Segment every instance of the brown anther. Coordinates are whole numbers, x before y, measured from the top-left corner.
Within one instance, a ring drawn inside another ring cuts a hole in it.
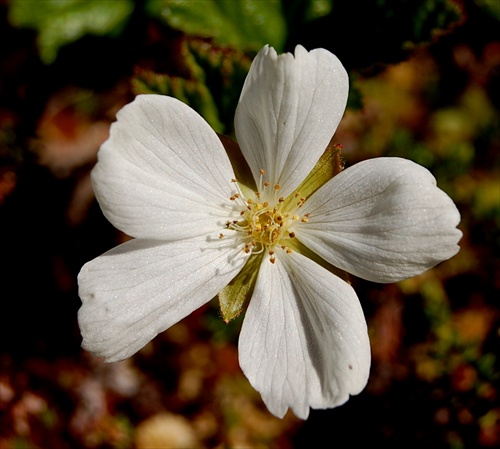
[[[294,196],[296,197],[296,198],[300,196],[300,193],[298,192],[296,192]]]
[[[294,238],[295,237],[295,233],[294,232],[290,232],[289,235],[290,238]]]
[[[270,250],[269,253],[270,256],[274,255],[275,252],[272,250]]]
[[[306,216],[304,216],[301,220],[301,222],[305,223],[309,221],[309,218]]]
[[[240,214],[240,216],[243,216],[245,213],[245,211],[241,211]]]
[[[274,190],[279,190],[280,189],[280,185],[279,184],[275,184],[274,186]]]
[[[247,209],[251,211],[252,209],[251,205],[247,205]]]
[[[289,248],[287,248],[286,251],[287,254],[291,254],[292,252],[293,251]]]
[[[260,198],[261,193],[257,191],[256,193],[255,191],[255,196],[258,198]]]
[[[264,181],[264,186],[267,187],[271,184],[270,183],[266,181],[265,183]]]
[[[224,236],[224,234],[220,233],[219,235],[219,239],[222,239]]]
[[[273,256],[272,258],[271,256],[270,261],[273,265],[274,264],[276,260]]]
[[[237,181],[237,180],[233,178],[232,180],[231,178],[231,182],[236,183]]]
[[[284,202],[284,198],[282,197],[281,196],[278,200],[279,204],[280,203]]]
[[[279,215],[276,217],[277,222],[278,220],[280,223],[283,219],[283,217]]]
[[[261,205],[264,207],[268,207],[269,205],[269,203],[267,202],[265,202]]]
[[[252,199],[248,199],[247,202],[248,204],[252,204],[253,203]]]
[[[264,175],[265,173],[264,169],[261,168],[260,171],[260,175]]]

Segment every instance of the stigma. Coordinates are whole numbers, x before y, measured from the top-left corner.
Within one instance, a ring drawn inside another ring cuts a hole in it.
[[[309,219],[309,214],[300,214],[300,209],[306,200],[298,192],[293,193],[293,201],[285,201],[285,197],[279,196],[280,184],[272,185],[264,179],[265,172],[261,168],[258,189],[250,197],[246,198],[239,189],[230,198],[239,214],[240,219],[226,222],[226,228],[236,231],[242,238],[244,242],[244,252],[248,254],[259,254],[265,252],[269,255],[269,261],[274,264],[276,260],[276,250],[281,249],[286,255],[292,252],[290,245],[295,236],[294,225],[299,222],[306,223]],[[237,186],[236,180],[231,181]]]

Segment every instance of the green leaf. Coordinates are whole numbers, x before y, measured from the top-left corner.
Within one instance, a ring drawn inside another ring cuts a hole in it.
[[[111,1],[91,0],[84,1],[80,0],[12,0],[8,2],[9,12],[9,20],[13,26],[35,28],[38,32],[38,44],[41,60],[48,65],[55,60],[58,52],[61,47],[77,40],[87,34],[115,36],[122,30],[134,8],[134,2],[130,0],[115,0]]]
[[[252,254],[242,270],[218,295],[219,299],[220,308],[223,320],[227,323],[239,316],[250,300],[254,289],[261,262],[263,258],[263,254]]]
[[[266,44],[270,44],[279,51],[283,50],[286,34],[286,27],[279,0],[270,0],[266,1],[258,0],[193,0],[189,1],[181,0],[149,0],[146,5],[146,11],[151,15],[159,18],[165,22],[171,27],[190,35],[213,39],[218,43],[247,51],[252,50],[256,51]]]
[[[500,2],[497,0],[476,0],[477,3],[479,7],[485,10],[487,14],[488,14],[492,17],[497,20],[500,20]]]
[[[250,67],[252,59],[243,52],[227,47],[220,47],[201,39],[189,38],[187,41],[187,48],[189,52],[189,56],[186,55],[186,60],[190,60],[190,67],[196,65],[198,71],[203,73],[203,79],[211,92],[218,109],[220,119],[225,126],[225,133],[229,135],[234,128],[234,116],[236,107],[240,96],[241,90]],[[190,73],[195,73],[192,69]]]
[[[218,117],[218,111],[210,91],[204,83],[197,80],[189,80],[182,78],[163,74],[159,74],[146,70],[137,70],[132,82],[132,88],[135,94],[153,94],[168,95],[177,98],[190,106],[203,116],[213,129],[219,132],[223,132],[223,126]]]

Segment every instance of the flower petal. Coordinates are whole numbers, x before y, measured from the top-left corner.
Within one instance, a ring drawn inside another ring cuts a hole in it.
[[[451,199],[436,186],[436,180],[427,169],[408,160],[397,158],[376,158],[358,163],[340,173],[311,196],[300,211],[304,214],[309,213],[310,217],[308,223],[300,223],[294,228],[298,239],[330,263],[359,277],[377,282],[394,282],[417,275],[456,254],[459,249],[457,244],[463,234],[456,227],[460,220],[459,212]]]
[[[158,334],[174,324],[210,300],[240,271],[247,257],[242,249],[228,243],[235,242],[229,237],[221,239],[204,236],[181,242],[163,243],[138,239],[123,244],[84,265],[78,277],[79,293],[83,303],[78,314],[84,348],[110,362],[121,360],[134,354]]]
[[[331,53],[323,49],[316,49],[308,52],[301,46],[296,47],[295,56],[289,53],[278,56],[273,48],[265,46],[254,59],[244,85],[236,112],[235,121],[236,135],[242,151],[251,169],[257,184],[260,176],[260,169],[265,169],[265,180],[281,186],[280,195],[285,197],[294,191],[310,172],[329,143],[343,115],[348,95],[348,76],[340,61]]]
[[[366,324],[361,306],[352,287],[314,262],[298,253],[286,254],[280,250],[274,265],[264,260],[261,266],[255,290],[244,320],[239,341],[239,354],[240,364],[249,381],[260,393],[269,410],[278,417],[283,417],[289,407],[302,419],[306,419],[310,408],[328,408],[338,406],[348,400],[350,394],[357,394],[365,387],[368,378],[370,363],[370,350]]]
[[[234,174],[222,144],[214,131],[195,111],[176,99],[158,95],[141,95],[118,112],[116,122],[112,124],[109,138],[100,149],[98,162],[92,173],[92,179],[96,195],[104,214],[114,226],[134,237],[173,240],[200,235],[220,229],[228,218],[228,212],[231,208],[229,199],[236,191],[231,182]]]

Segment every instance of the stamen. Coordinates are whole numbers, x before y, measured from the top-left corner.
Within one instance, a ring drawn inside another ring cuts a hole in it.
[[[245,198],[237,183],[237,191],[230,199],[236,202],[235,206],[240,215],[239,219],[226,222],[226,228],[239,232],[245,241],[243,251],[247,254],[259,254],[265,251],[269,254],[269,260],[273,265],[276,261],[275,248],[282,248],[287,255],[293,251],[283,244],[287,239],[295,238],[295,234],[290,228],[296,221],[308,222],[309,214],[301,215],[294,213],[305,202],[305,198],[300,196],[299,191],[293,194],[298,200],[297,204],[291,205],[285,201],[285,197],[275,195],[281,188],[280,184],[274,184],[271,191],[265,189],[272,184],[262,178],[265,174],[264,169],[259,169],[260,178],[258,182],[257,191],[253,192],[252,198]],[[220,233],[219,238],[225,238],[224,234]],[[264,197],[269,201],[261,201]],[[236,183],[236,178],[231,181]]]

